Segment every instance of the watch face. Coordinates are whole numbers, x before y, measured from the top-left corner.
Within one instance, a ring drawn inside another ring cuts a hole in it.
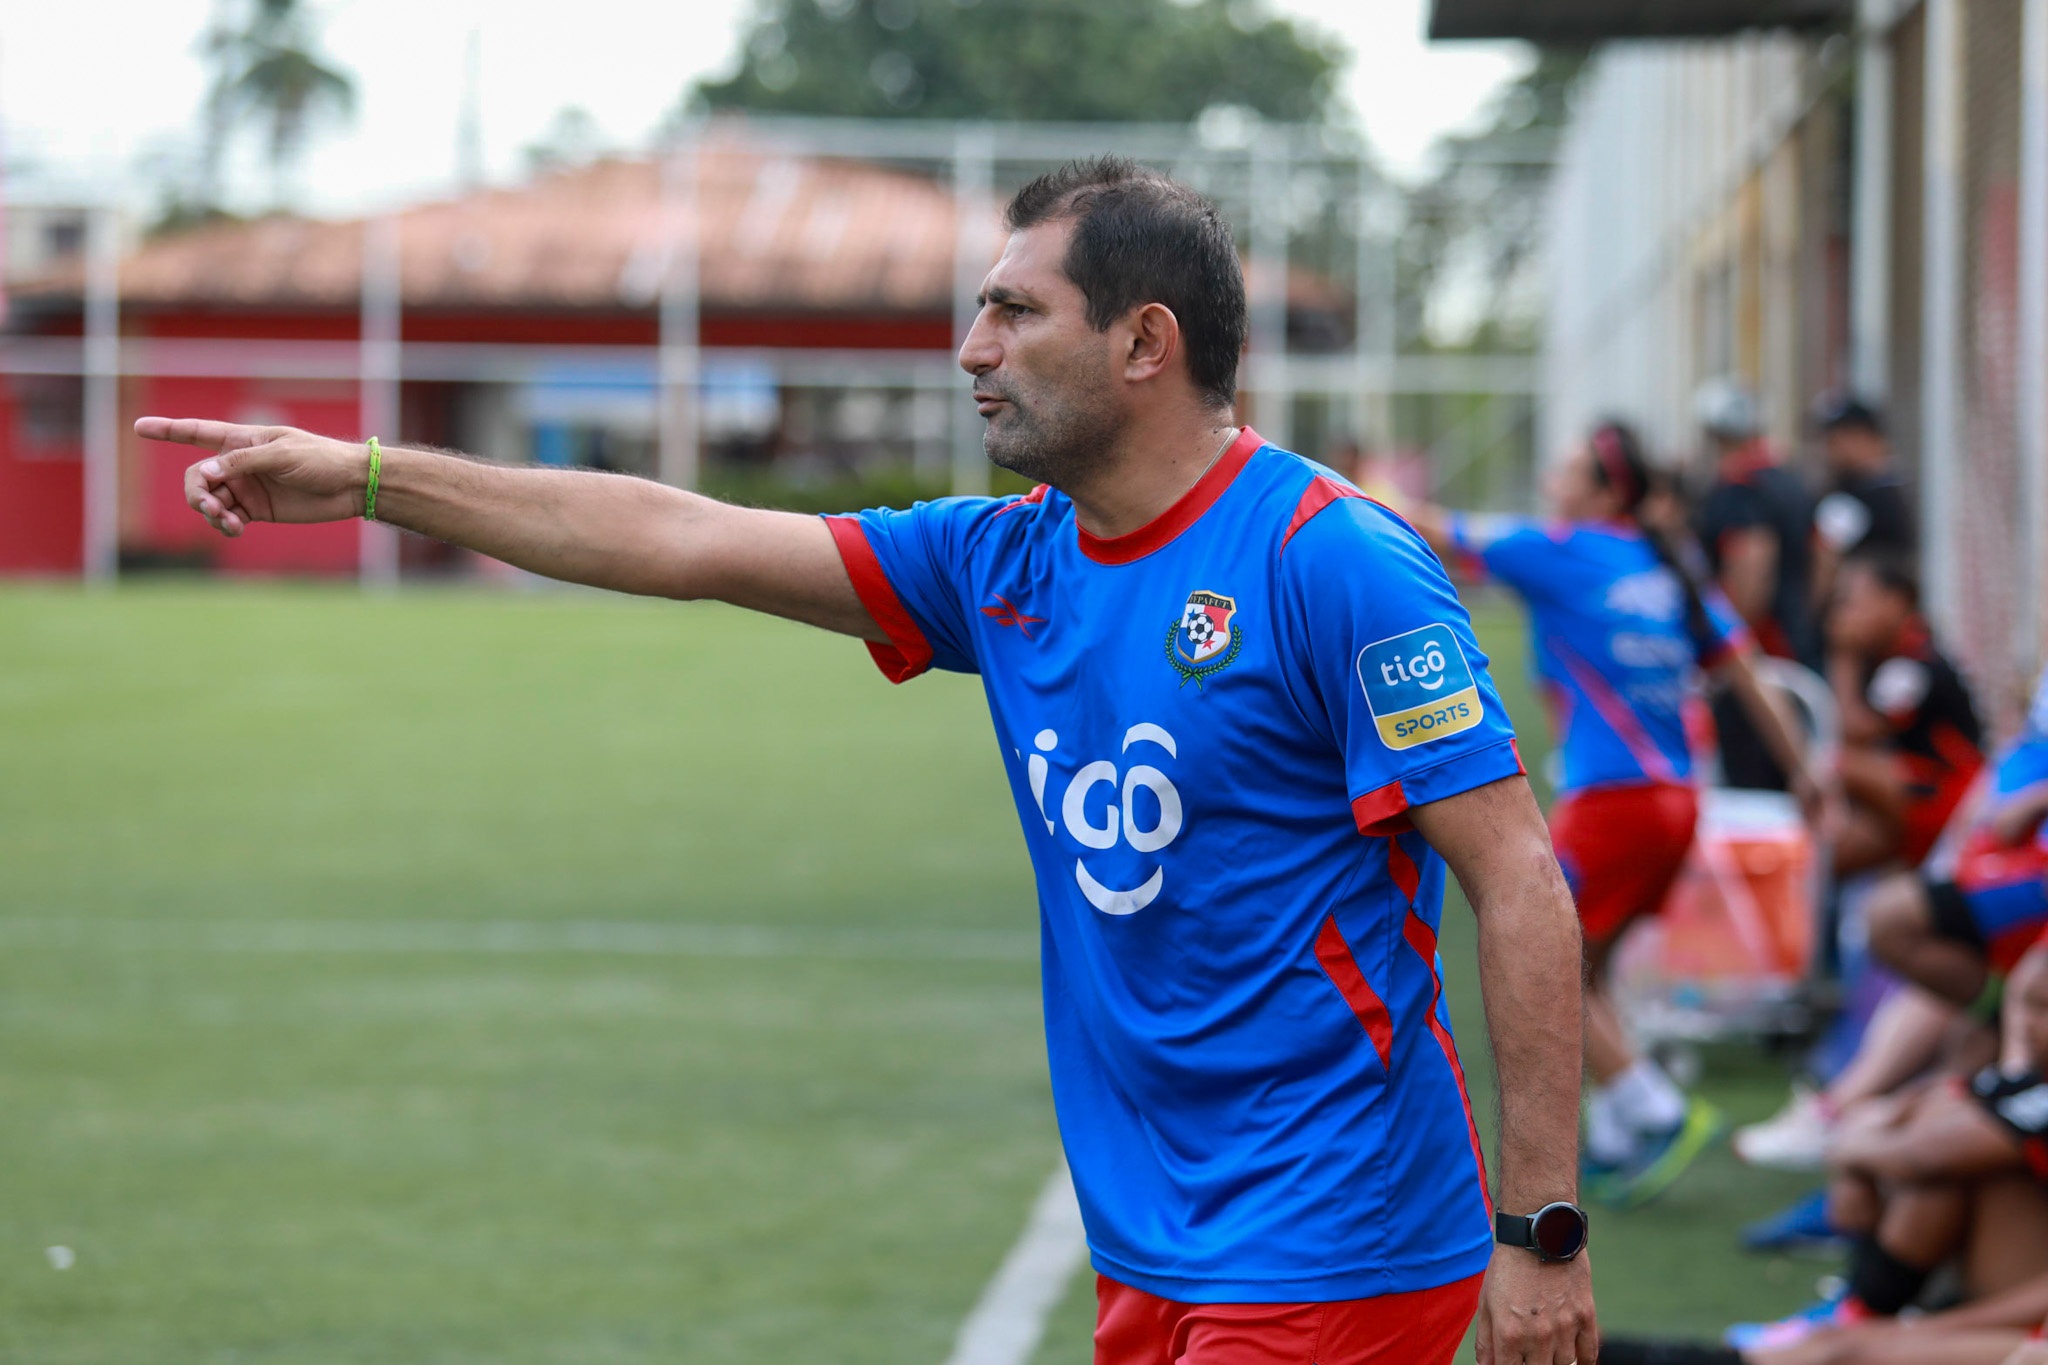
[[[1544,1207],[1534,1218],[1532,1231],[1536,1248],[1545,1259],[1559,1261],[1573,1258],[1584,1248],[1587,1238],[1587,1223],[1583,1213],[1571,1205],[1555,1204]]]

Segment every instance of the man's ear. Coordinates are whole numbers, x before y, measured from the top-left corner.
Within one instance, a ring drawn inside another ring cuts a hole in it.
[[[1156,378],[1177,364],[1182,350],[1179,323],[1171,310],[1161,303],[1151,302],[1139,307],[1125,317],[1121,325],[1123,378],[1128,382],[1145,382]]]

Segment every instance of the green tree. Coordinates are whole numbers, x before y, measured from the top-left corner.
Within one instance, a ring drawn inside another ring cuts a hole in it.
[[[692,99],[712,108],[839,116],[1134,121],[1186,121],[1211,105],[1239,105],[1282,120],[1320,120],[1332,111],[1334,81],[1348,55],[1335,41],[1268,12],[1262,0],[759,0],[744,32],[741,66],[730,78],[697,84]]]
[[[586,165],[605,154],[607,143],[602,130],[587,109],[572,105],[558,110],[541,137],[524,148],[523,154],[529,173],[538,173]]]
[[[346,119],[354,113],[354,78],[321,57],[309,7],[300,0],[244,0],[222,6],[201,43],[202,57],[211,71],[204,112],[202,199],[211,205],[220,198],[220,167],[229,139],[245,125],[262,129],[275,202],[285,201],[287,177],[313,130],[325,121]]]
[[[1425,330],[1428,314],[1447,289],[1459,295],[1464,305],[1453,310],[1467,323],[1465,343],[1485,349],[1533,347],[1538,289],[1535,276],[1542,239],[1545,202],[1556,153],[1588,55],[1584,49],[1540,49],[1530,68],[1495,94],[1478,129],[1440,140],[1436,173],[1409,196],[1408,229],[1402,236],[1402,276],[1413,310],[1404,322],[1410,333]]]

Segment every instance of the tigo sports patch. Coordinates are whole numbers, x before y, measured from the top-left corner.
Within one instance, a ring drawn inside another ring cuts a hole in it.
[[[1405,750],[1466,731],[1480,724],[1483,714],[1481,694],[1455,633],[1446,625],[1431,625],[1366,646],[1358,656],[1357,671],[1381,739],[1390,749]]]

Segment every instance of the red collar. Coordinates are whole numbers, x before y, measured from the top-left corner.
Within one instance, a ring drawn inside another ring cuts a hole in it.
[[[1221,496],[1251,457],[1265,442],[1248,426],[1243,426],[1237,437],[1195,484],[1164,512],[1140,528],[1118,537],[1100,538],[1077,526],[1081,551],[1097,563],[1116,565],[1129,564],[1164,547],[1192,526]]]

